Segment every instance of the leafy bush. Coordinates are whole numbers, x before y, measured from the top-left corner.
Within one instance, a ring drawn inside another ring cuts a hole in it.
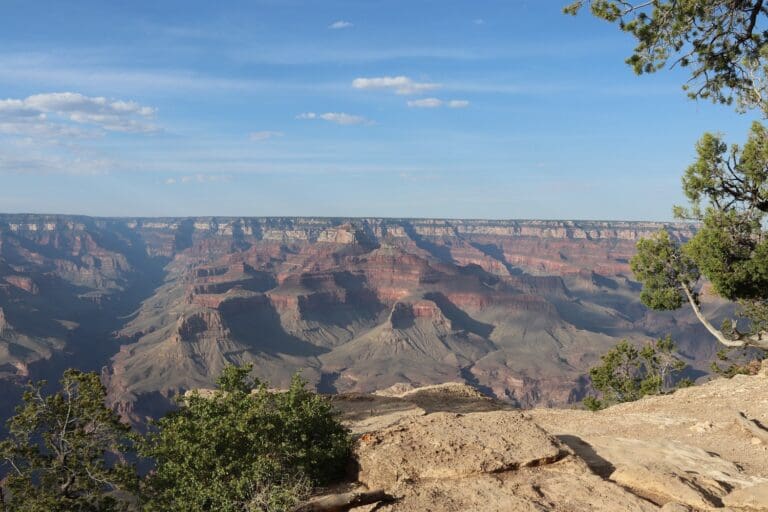
[[[737,375],[754,375],[758,374],[761,368],[761,362],[766,358],[766,352],[762,350],[750,348],[739,348],[737,349],[722,349],[717,352],[716,356],[717,360],[711,363],[711,370],[716,374],[726,378],[731,378]]]
[[[585,408],[595,411],[616,403],[634,401],[644,396],[665,393],[677,387],[683,387],[692,384],[688,379],[678,380],[679,373],[685,368],[686,364],[674,355],[674,343],[668,336],[650,343],[639,349],[625,340],[622,341],[601,357],[602,364],[591,368],[589,372],[593,388],[602,394],[602,399],[592,396],[586,397],[583,402]]]
[[[351,442],[348,431],[339,423],[329,401],[306,389],[306,383],[296,376],[287,392],[270,392],[265,383],[248,381],[249,368],[227,367],[218,380],[218,388],[211,397],[193,393],[185,398],[183,407],[157,422],[154,429],[141,443],[141,454],[156,461],[156,471],[146,479],[146,489],[149,499],[146,510],[233,511],[266,511],[275,512],[289,509],[307,495],[313,485],[325,483],[343,474],[350,454]]]
[[[131,450],[128,434],[130,429],[119,422],[118,416],[104,405],[106,393],[97,374],[66,370],[61,380],[61,390],[46,397],[42,392],[44,382],[30,384],[23,396],[23,403],[8,423],[11,436],[0,444],[0,458],[8,473],[4,487],[0,489],[0,509],[9,512],[103,512],[129,509],[131,491],[136,491],[137,477],[133,466],[125,462],[123,455]]]

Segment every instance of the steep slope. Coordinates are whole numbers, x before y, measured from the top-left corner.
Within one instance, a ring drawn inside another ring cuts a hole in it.
[[[0,378],[51,377],[70,363],[103,370],[112,401],[138,420],[165,410],[172,396],[187,389],[209,385],[224,364],[253,362],[255,374],[281,387],[297,369],[322,391],[369,391],[402,382],[417,386],[449,381],[465,381],[517,405],[562,405],[578,399],[584,394],[584,371],[622,336],[638,340],[673,332],[692,365],[704,370],[715,348],[689,313],[663,314],[648,312],[639,302],[639,285],[632,281],[628,263],[637,240],[664,226],[681,239],[693,234],[691,225],[615,222],[280,218],[100,219],[62,216],[0,215],[0,306],[6,326],[0,334]]]

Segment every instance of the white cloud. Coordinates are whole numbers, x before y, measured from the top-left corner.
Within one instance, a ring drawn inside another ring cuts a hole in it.
[[[129,132],[136,133],[157,131],[157,127],[150,122],[157,110],[132,101],[112,100],[102,97],[90,97],[71,92],[34,94],[24,99],[10,99],[0,100],[0,125],[4,127],[3,132],[13,134],[14,126],[18,129],[18,134],[41,133],[46,130],[53,131],[67,127],[71,127],[70,123],[92,125],[106,131]]]
[[[437,108],[443,106],[444,102],[437,98],[424,98],[426,99],[412,100],[407,102],[407,106],[414,108]]]
[[[452,100],[448,102],[448,107],[451,108],[457,109],[461,108],[465,108],[469,106],[470,102],[466,100]]]
[[[331,24],[331,25],[327,28],[336,30],[349,28],[353,26],[354,26],[353,23],[346,21],[342,20],[338,20]]]
[[[253,132],[249,134],[249,140],[257,142],[285,136],[284,132],[278,131],[265,130]]]
[[[423,98],[425,99],[411,100],[407,102],[408,107],[415,108],[438,108],[446,106],[446,107],[454,109],[465,108],[469,106],[470,102],[466,100],[454,100],[446,101],[436,98]]]
[[[479,18],[475,19],[474,18],[473,23],[476,25],[484,25],[485,23],[485,21],[483,19]]]
[[[296,119],[307,120],[311,120],[320,119],[342,125],[357,125],[367,123],[371,123],[365,117],[343,113],[330,112],[328,113],[318,114],[314,112],[305,112],[296,116]]]
[[[406,76],[383,76],[385,77],[359,78],[353,80],[352,84],[353,88],[368,90],[393,90],[396,94],[405,95],[409,95],[421,93],[437,89],[443,86],[437,83],[417,82]]]
[[[223,174],[208,174],[198,173],[191,175],[185,175],[177,177],[171,177],[164,180],[165,185],[188,184],[220,183],[227,183],[231,181],[231,176]]]
[[[108,174],[119,167],[119,163],[100,156],[81,151],[77,152],[62,152],[58,154],[46,153],[33,146],[21,152],[12,152],[0,155],[0,174],[54,174],[87,175],[91,176]]]

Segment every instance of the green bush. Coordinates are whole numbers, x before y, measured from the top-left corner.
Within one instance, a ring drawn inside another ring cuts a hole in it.
[[[679,374],[687,365],[674,354],[674,344],[669,336],[650,343],[639,349],[625,339],[601,357],[601,364],[590,369],[589,374],[593,388],[602,395],[602,399],[592,396],[586,397],[582,403],[587,409],[595,411],[613,404],[637,400],[643,396],[661,394],[676,388],[693,384],[687,379],[679,380]]]
[[[306,383],[296,376],[287,392],[270,392],[265,384],[248,380],[249,368],[227,367],[218,381],[218,388],[213,395],[205,397],[195,393],[185,398],[183,407],[160,420],[141,443],[140,453],[156,461],[156,469],[146,480],[144,489],[149,499],[145,510],[232,511],[280,511],[290,509],[309,493],[313,485],[327,483],[343,474],[350,456],[351,440],[348,432],[339,422],[328,400],[306,389]]]
[[[761,370],[761,362],[766,358],[766,351],[752,348],[732,348],[719,350],[716,355],[716,361],[712,362],[710,367],[713,373],[726,378],[731,378],[737,375],[755,375]]]
[[[137,476],[133,466],[124,461],[124,455],[130,452],[129,427],[120,423],[116,414],[104,405],[106,393],[97,373],[85,373],[75,370],[66,370],[61,380],[61,391],[45,396],[42,391],[44,383],[30,384],[23,396],[23,403],[8,423],[10,436],[0,443],[0,463],[8,474],[0,491],[0,510],[7,512],[102,512],[128,510],[136,500],[131,497],[137,488]]]

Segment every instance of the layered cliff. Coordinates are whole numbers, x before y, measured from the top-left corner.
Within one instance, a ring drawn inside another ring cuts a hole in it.
[[[703,367],[714,348],[690,314],[653,314],[643,307],[628,265],[637,240],[664,227],[683,240],[693,234],[692,225],[625,222],[443,220],[435,219],[231,218],[115,219],[41,215],[0,215],[0,306],[4,314],[0,334],[0,378],[42,376],[69,363],[104,370],[112,400],[138,419],[162,409],[171,396],[188,388],[208,385],[225,364],[253,362],[256,374],[282,386],[297,369],[322,391],[369,391],[400,383],[423,385],[461,379],[518,405],[561,405],[580,398],[584,391],[584,371],[621,337],[640,339],[672,332],[693,364]]]

